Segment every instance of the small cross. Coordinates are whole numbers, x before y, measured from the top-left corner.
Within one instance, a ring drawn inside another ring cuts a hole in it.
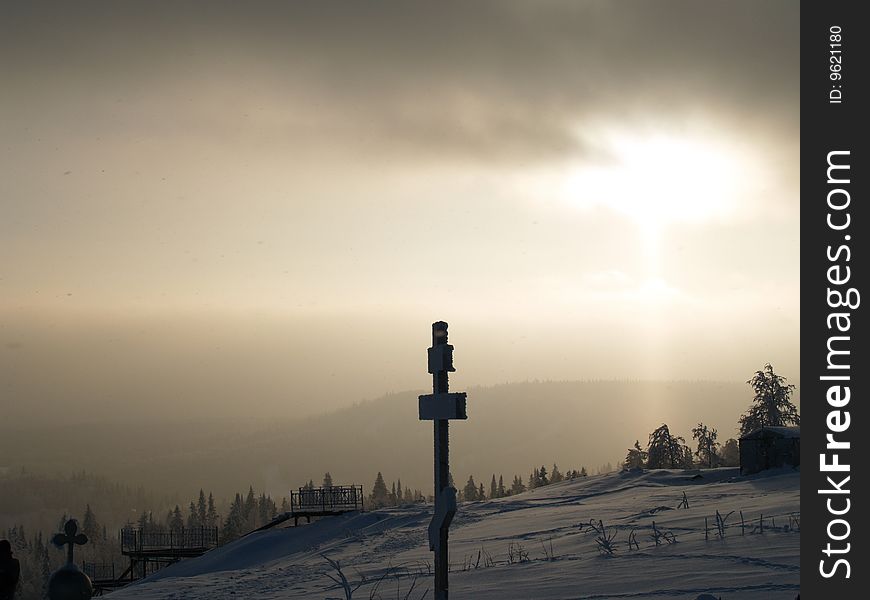
[[[64,533],[58,533],[53,536],[52,543],[59,548],[68,545],[68,549],[67,564],[74,564],[73,553],[74,545],[85,545],[88,541],[86,534],[78,534],[78,522],[74,519],[69,519],[64,526]]]

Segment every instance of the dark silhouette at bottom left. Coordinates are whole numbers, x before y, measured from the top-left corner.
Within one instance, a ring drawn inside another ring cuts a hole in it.
[[[10,542],[4,539],[0,541],[0,600],[13,600],[18,585],[20,574],[20,565],[18,559],[13,557]]]

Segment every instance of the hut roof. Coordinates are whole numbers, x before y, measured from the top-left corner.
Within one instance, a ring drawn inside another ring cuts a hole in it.
[[[788,438],[800,438],[800,427],[798,426],[793,427],[773,426],[759,428],[741,437],[740,440],[755,439],[759,439],[767,437]]]

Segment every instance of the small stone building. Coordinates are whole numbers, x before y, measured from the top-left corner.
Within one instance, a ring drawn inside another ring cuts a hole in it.
[[[750,474],[787,465],[794,466],[800,466],[800,427],[778,427],[772,426],[757,429],[739,439],[740,468],[741,474]]]

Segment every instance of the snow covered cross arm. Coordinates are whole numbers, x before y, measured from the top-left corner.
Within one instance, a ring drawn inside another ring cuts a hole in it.
[[[420,420],[438,420],[467,419],[466,408],[466,392],[459,393],[448,393],[424,395],[419,396],[419,408]]]
[[[466,393],[449,393],[449,372],[455,371],[453,364],[453,346],[448,344],[447,323],[440,321],[432,324],[432,346],[428,350],[428,371],[433,377],[433,394],[419,396],[419,420],[432,420],[434,424],[434,437],[435,513],[429,527],[430,549],[435,552],[435,600],[448,600],[448,530],[456,511],[456,489],[450,486],[449,461],[449,420],[466,419]]]

